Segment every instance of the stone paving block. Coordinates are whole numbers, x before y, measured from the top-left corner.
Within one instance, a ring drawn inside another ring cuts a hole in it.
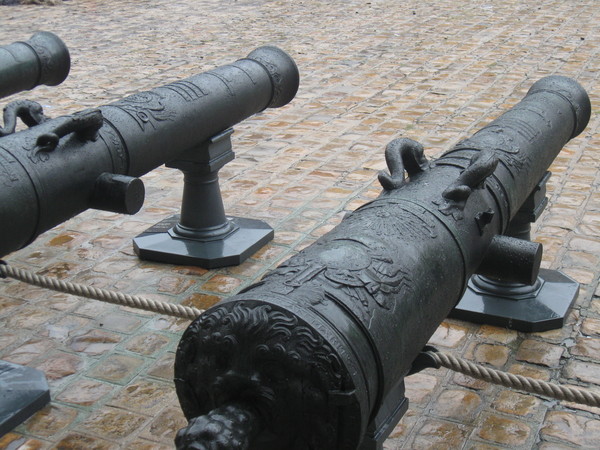
[[[48,340],[36,340],[38,339],[28,341],[10,351],[2,355],[2,359],[12,362],[16,364],[27,365],[37,360],[41,359],[43,355],[44,355],[53,348],[53,343]],[[6,349],[8,346],[8,341],[3,348]]]
[[[93,323],[90,319],[74,315],[68,314],[51,323],[46,323],[38,333],[40,335],[65,344],[69,339],[81,334],[90,327]]]
[[[127,355],[111,354],[109,356],[99,362],[87,372],[87,375],[95,379],[112,383],[125,384],[131,380],[139,371],[141,366],[145,361],[141,358]]]
[[[517,352],[516,359],[522,361],[554,368],[559,366],[560,359],[564,352],[564,348],[559,346],[548,344],[544,342],[531,339],[527,339],[522,342]]]
[[[455,323],[443,321],[433,335],[429,340],[429,344],[436,346],[436,345],[440,345],[444,347],[455,348],[459,346],[464,340],[466,338],[468,329]]]
[[[518,339],[518,334],[515,330],[511,330],[483,324],[479,328],[477,334],[480,338],[486,341],[496,342],[507,345]]]
[[[421,372],[406,378],[405,382],[406,388],[406,397],[409,398],[410,404],[414,405],[418,404],[425,405],[430,398],[435,388],[438,384],[439,380],[437,377]]]
[[[80,379],[68,385],[60,394],[56,396],[56,400],[74,405],[91,406],[113,391],[114,387],[112,385],[98,381],[89,379]]]
[[[564,444],[559,444],[555,442],[549,443],[545,442],[547,443],[541,443],[537,448],[541,450],[570,450],[574,448],[578,448],[578,447],[570,445]]]
[[[551,441],[558,441],[558,443],[566,443],[581,447],[593,448],[597,447],[598,440],[600,437],[600,420],[568,412],[556,411],[552,411],[547,413],[545,424],[540,431],[540,435],[543,440]]]
[[[571,359],[566,365],[563,370],[565,377],[572,379],[595,384],[600,384],[600,364],[596,364],[592,362],[586,362],[574,359]]]
[[[117,308],[113,305],[106,303],[89,299],[85,299],[73,312],[74,314],[90,318],[96,318],[113,311]],[[105,288],[105,286],[101,287],[97,286],[93,286],[100,288]],[[91,283],[86,285],[92,285]]]
[[[180,408],[174,407],[168,407],[155,416],[152,422],[142,431],[141,436],[151,441],[160,442],[171,445],[172,447],[173,437],[177,432],[177,431],[188,424]]]
[[[570,355],[581,356],[595,360],[600,360],[600,339],[596,339],[589,337],[579,337],[576,341],[576,345],[570,349]]]
[[[22,305],[24,301],[13,298],[0,297],[0,311],[2,311],[2,316],[9,315],[10,310],[14,309],[18,306]]]
[[[529,416],[537,413],[539,409],[540,400],[534,396],[521,394],[521,393],[509,390],[504,390],[498,395],[492,405],[494,409],[502,413],[515,415],[518,416]]]
[[[139,318],[123,313],[115,312],[111,312],[97,319],[99,324],[104,329],[114,331],[125,334],[130,334],[140,327],[142,322]]]
[[[457,421],[468,424],[473,422],[476,416],[478,409],[481,404],[481,398],[477,393],[469,390],[447,389],[442,392],[437,398],[431,410],[436,416]]]
[[[127,444],[128,449],[135,450],[171,450],[174,446],[171,444],[160,444],[156,442],[152,442],[144,439],[137,439],[132,441]]]
[[[10,332],[6,332],[2,335],[0,335],[0,346],[3,350],[0,355],[9,353],[11,347],[14,347],[15,343],[19,341],[17,334]]]
[[[489,364],[497,368],[501,367],[508,361],[509,353],[509,349],[506,347],[501,345],[483,344],[479,344],[475,349],[474,353],[474,357],[476,362],[485,364]]]
[[[28,437],[17,433],[9,432],[0,438],[0,448],[29,449],[40,449],[45,447],[47,443],[44,442],[44,441],[33,438]]]
[[[240,279],[235,277],[222,275],[215,275],[200,287],[204,290],[215,293],[222,294],[230,294],[236,290],[242,283]],[[262,253],[262,254],[266,254],[266,250]],[[257,255],[254,255],[255,258]]]
[[[50,354],[44,357],[43,361],[36,366],[36,368],[42,371],[46,376],[51,386],[54,384],[51,382],[61,381],[65,378],[78,373],[81,369],[85,367],[85,362],[80,356],[73,354],[62,352],[51,352]]]
[[[59,433],[68,428],[71,423],[77,418],[78,412],[76,409],[59,405],[49,405],[39,411],[27,421],[24,427],[27,432],[38,437],[51,437]]]
[[[174,375],[173,371],[175,355],[174,353],[166,353],[151,366],[148,371],[147,374],[151,376],[159,378],[165,380],[172,380]]]
[[[23,329],[34,330],[49,320],[54,320],[58,316],[57,312],[48,310],[41,307],[34,307],[31,305],[26,305],[13,312],[10,316],[4,318],[0,318],[0,328],[9,329]]]
[[[504,417],[499,415],[490,415],[484,417],[480,423],[476,433],[480,438],[495,443],[507,445],[514,447],[522,445],[526,443],[530,436],[531,431],[529,426],[522,422]]]
[[[180,334],[186,329],[189,324],[189,320],[186,319],[167,316],[159,316],[154,319],[148,324],[148,328],[152,330],[161,331],[172,333]]]
[[[551,377],[551,372],[549,369],[545,369],[538,366],[527,365],[521,364],[513,364],[508,368],[508,372],[513,374],[541,380],[545,381],[549,381]]]
[[[575,267],[562,267],[561,269],[564,274],[570,277],[582,285],[590,285],[595,281],[596,277],[595,271],[586,268],[574,266]]]
[[[466,387],[477,391],[490,389],[490,384],[485,381],[473,378],[469,376],[459,373],[455,373],[452,378],[453,381],[456,385]]]
[[[471,429],[465,425],[456,423],[431,419],[427,419],[416,435],[412,444],[413,448],[436,448],[449,450],[461,447],[463,445],[471,431]]]
[[[160,278],[157,288],[157,292],[173,295],[177,295],[187,291],[190,287],[194,285],[195,280],[187,279],[182,277],[170,276],[165,276]]]
[[[116,346],[124,337],[120,334],[101,329],[92,329],[87,332],[74,337],[68,341],[68,345],[70,349],[76,352],[80,352],[92,356],[98,356],[113,350]]]
[[[142,414],[154,416],[163,409],[165,405],[174,401],[176,397],[171,384],[166,384],[144,379],[138,379],[138,381],[132,382],[126,386],[112,399],[106,404],[119,408],[128,410]]]
[[[600,336],[600,319],[591,318],[587,318],[582,321],[581,327],[581,331],[584,335],[591,336]]]
[[[149,419],[145,416],[120,409],[108,407],[103,407],[98,409],[87,418],[82,426],[82,430],[86,431],[97,436],[101,436],[110,439],[116,439],[128,437],[133,433],[142,428]]]
[[[132,352],[147,356],[152,355],[162,350],[170,341],[169,337],[163,335],[158,333],[143,333],[135,336],[127,342],[124,346],[125,349]]]

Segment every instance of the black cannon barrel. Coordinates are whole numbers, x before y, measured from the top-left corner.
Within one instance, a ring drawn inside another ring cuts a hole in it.
[[[588,122],[591,110],[588,95],[576,81],[555,75],[536,82],[521,103],[435,161],[428,163],[418,142],[397,138],[387,146],[386,157],[391,173],[379,174],[384,190],[379,197],[345,217],[336,228],[265,276],[261,281],[206,311],[184,331],[175,360],[175,383],[183,411],[191,423],[179,433],[176,442],[179,448],[324,449],[380,448],[381,442],[406,410],[403,381],[419,352],[464,293],[468,278],[477,270],[494,238],[501,233],[567,141],[581,132]]]
[[[266,46],[256,49],[245,58],[198,75],[130,96],[109,105],[50,120],[44,120],[28,129],[0,138],[0,213],[0,257],[25,246],[40,234],[91,207],[103,209],[107,197],[121,197],[123,212],[135,213],[143,200],[143,184],[132,179],[176,158],[183,153],[188,154],[211,138],[250,116],[267,108],[281,107],[293,99],[298,89],[299,73],[294,60],[279,48]]]
[[[49,32],[37,32],[29,40],[22,42],[16,42],[6,46],[0,47],[0,99],[19,92],[32,89],[39,85],[55,86],[63,82],[68,75],[70,68],[70,56],[67,47],[59,37]]]

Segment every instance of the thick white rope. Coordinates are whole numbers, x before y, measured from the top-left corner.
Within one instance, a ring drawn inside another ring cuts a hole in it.
[[[503,386],[549,397],[560,400],[564,400],[590,406],[600,407],[600,395],[581,389],[566,387],[531,378],[499,371],[481,366],[460,358],[455,357],[447,353],[428,351],[427,354],[429,356],[442,366],[452,370],[472,377]]]
[[[9,266],[5,264],[0,264],[0,276],[12,278],[26,283],[56,291],[89,298],[106,302],[140,309],[155,312],[166,315],[193,320],[205,311],[196,308],[158,301],[138,296],[135,296],[63,281],[54,278],[37,275],[31,272]]]
[[[582,404],[595,407],[600,407],[600,395],[581,389],[565,387],[535,379],[487,368],[453,356],[447,353],[428,351],[427,355],[441,366],[472,377],[503,386],[553,398]],[[38,275],[0,263],[0,277],[9,277],[30,284],[56,291],[89,298],[106,302],[145,310],[171,316],[193,320],[205,311],[196,308],[157,301],[138,296],[134,296],[63,281],[48,277]]]

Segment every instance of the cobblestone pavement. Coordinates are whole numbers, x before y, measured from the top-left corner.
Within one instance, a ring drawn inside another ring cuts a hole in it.
[[[594,107],[588,129],[565,148],[552,167],[548,208],[533,228],[534,239],[545,244],[543,267],[559,269],[581,283],[580,295],[564,329],[530,334],[452,320],[445,321],[430,341],[439,348],[498,369],[600,391],[600,177],[599,173],[600,13],[597,0],[548,0],[541,2],[474,0],[330,0],[266,1],[252,0],[72,0],[53,7],[27,6],[0,7],[0,44],[26,39],[36,30],[54,31],[68,44],[72,55],[72,73],[59,88],[44,87],[6,99],[31,98],[41,102],[49,115],[55,116],[102,104],[233,61],[264,44],[278,45],[293,56],[301,70],[301,87],[295,100],[285,108],[264,112],[238,125],[233,140],[237,158],[219,173],[227,213],[269,221],[276,231],[275,240],[238,267],[208,271],[202,269],[141,262],[132,252],[131,237],[179,209],[183,181],[177,170],[161,168],[143,177],[147,190],[145,206],[135,217],[89,211],[42,235],[29,247],[5,257],[9,264],[62,279],[204,308],[252,283],[269,269],[332,228],[344,214],[379,194],[376,172],[384,167],[383,148],[393,137],[406,136],[423,142],[429,156],[436,156],[517,102],[535,80],[552,73],[576,77],[590,93]],[[172,448],[175,431],[185,424],[171,381],[174,352],[186,321],[51,292],[3,279],[0,284],[0,358],[44,370],[51,386],[52,404],[0,440],[0,448],[21,449],[47,448],[126,449]],[[428,370],[406,379],[410,409],[385,444],[385,448],[597,448],[600,437],[600,410],[519,393],[442,370]]]

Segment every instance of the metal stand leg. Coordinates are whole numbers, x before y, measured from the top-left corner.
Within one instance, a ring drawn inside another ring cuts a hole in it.
[[[263,221],[236,217],[226,217],[218,182],[218,170],[234,158],[230,137],[234,130],[229,129],[198,148],[189,151],[178,160],[170,162],[166,165],[181,170],[184,175],[184,187],[181,214],[172,216],[160,222],[133,239],[134,251],[142,259],[185,265],[194,265],[209,269],[240,264],[272,239],[274,235],[273,229]]]
[[[537,279],[532,285],[521,284],[479,275],[472,276],[464,296],[451,312],[449,317],[476,323],[483,323],[526,332],[537,332],[562,328],[569,311],[579,292],[579,285],[576,281],[556,270],[540,269]],[[531,223],[535,222],[547,204],[545,184],[551,174],[547,173],[509,225],[506,235],[525,240],[530,240]]]
[[[50,395],[48,386],[44,373],[38,370],[4,361],[0,361],[0,437],[4,435],[12,430],[50,402]]]
[[[375,416],[368,425],[365,435],[360,445],[359,450],[383,450],[383,444],[398,423],[407,411],[409,403],[405,395],[405,384],[403,380],[398,386],[389,393]]]

